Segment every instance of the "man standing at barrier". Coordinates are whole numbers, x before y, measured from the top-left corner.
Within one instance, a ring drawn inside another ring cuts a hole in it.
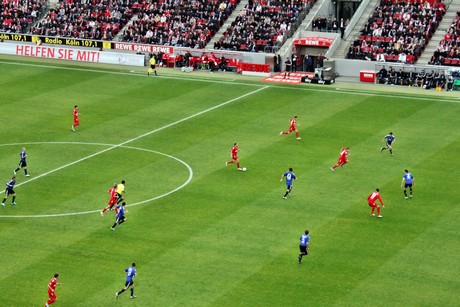
[[[148,77],[153,70],[155,74],[155,76],[159,76],[157,75],[156,66],[156,61],[155,56],[153,53],[152,56],[149,62],[150,62],[150,68],[148,70]]]
[[[284,78],[289,77],[290,77],[290,74],[292,66],[292,62],[290,57],[288,56],[285,61],[285,71]]]

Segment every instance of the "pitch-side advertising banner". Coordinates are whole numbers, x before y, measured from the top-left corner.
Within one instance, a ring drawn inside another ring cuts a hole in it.
[[[125,53],[110,52],[102,51],[56,47],[43,46],[19,44],[0,43],[0,54],[5,54],[22,56],[53,59],[86,62],[136,66],[144,66],[144,55],[140,55]]]
[[[116,42],[112,42],[111,45],[111,49],[127,51],[140,52],[144,52],[157,53],[161,52],[163,53],[170,54],[174,53],[174,48],[169,46],[150,45],[142,44],[128,43]]]
[[[302,38],[294,40],[294,44],[297,45],[307,46],[322,47],[330,47],[334,40],[335,39],[323,37],[305,37],[307,38]]]

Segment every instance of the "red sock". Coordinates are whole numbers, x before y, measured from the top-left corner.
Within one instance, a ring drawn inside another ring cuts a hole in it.
[[[299,135],[299,134],[300,133],[296,132],[296,136],[298,139]]]
[[[282,132],[282,134],[286,134],[286,135],[290,133],[288,132]]]
[[[54,303],[55,302],[57,298],[55,297],[51,297],[53,298],[49,298],[47,302],[48,305],[50,305]]]
[[[228,162],[227,163],[227,164],[231,164],[235,162],[232,160]]]
[[[107,207],[105,207],[102,211],[103,214],[107,209]]]
[[[337,165],[339,164],[334,164],[336,165],[332,166],[333,170],[334,169],[339,166]]]
[[[237,168],[240,168],[240,162],[237,163]]]
[[[377,207],[377,212],[379,216],[380,214],[380,207]]]

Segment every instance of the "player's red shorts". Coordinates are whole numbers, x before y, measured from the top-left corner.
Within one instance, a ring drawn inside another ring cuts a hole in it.
[[[238,160],[238,156],[237,155],[233,155],[235,156],[232,156],[233,161],[234,160]]]
[[[79,118],[78,117],[74,117],[74,126],[75,126],[79,125],[80,121],[79,123]]]
[[[295,131],[296,129],[296,127],[294,126],[290,126],[289,128],[289,132]]]
[[[52,291],[49,289],[48,288],[48,293],[49,297],[48,304],[50,304],[57,300],[57,297],[54,291]]]
[[[349,161],[345,158],[346,159],[340,158],[339,158],[337,164],[340,164],[338,165],[343,164],[345,164]]]
[[[368,205],[373,208],[377,208],[379,206],[374,202],[370,203],[372,202],[368,202]]]
[[[109,206],[112,206],[117,204],[117,199],[115,198],[110,198],[109,202],[108,203]]]

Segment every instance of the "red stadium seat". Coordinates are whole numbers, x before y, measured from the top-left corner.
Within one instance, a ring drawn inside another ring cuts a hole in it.
[[[167,67],[174,67],[175,65],[175,58],[174,54],[169,54],[168,56],[167,63]]]
[[[390,62],[396,62],[398,60],[398,56],[396,55],[388,55],[387,57],[387,61]]]

